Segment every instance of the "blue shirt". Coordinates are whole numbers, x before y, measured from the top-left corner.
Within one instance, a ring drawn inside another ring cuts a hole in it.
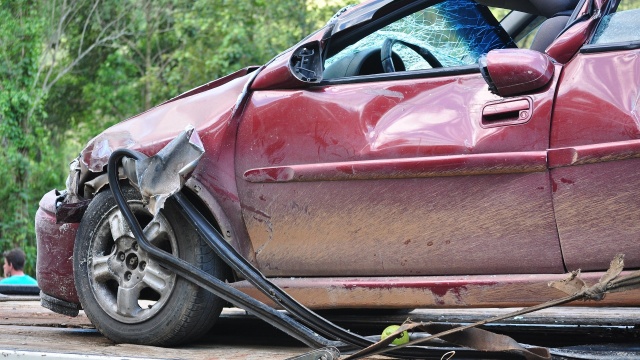
[[[37,281],[30,276],[25,274],[26,275],[17,276],[13,276],[0,280],[0,285],[37,285]]]

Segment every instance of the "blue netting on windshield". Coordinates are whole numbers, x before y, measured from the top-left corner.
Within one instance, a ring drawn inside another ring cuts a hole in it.
[[[424,47],[430,50],[444,67],[467,65],[475,63],[481,55],[493,49],[516,47],[513,42],[485,6],[480,5],[471,0],[447,0],[405,17],[371,34],[345,49],[327,61],[326,66],[344,57],[367,48],[380,47],[386,38],[395,38]],[[402,58],[408,70],[414,70],[431,67],[420,56],[405,47],[399,45],[393,48]]]

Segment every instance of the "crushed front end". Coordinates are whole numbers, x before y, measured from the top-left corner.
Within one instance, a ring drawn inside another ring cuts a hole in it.
[[[75,286],[73,270],[73,251],[78,227],[85,211],[96,194],[108,186],[106,167],[110,154],[117,149],[131,149],[150,155],[156,153],[190,124],[209,135],[208,145],[214,153],[224,142],[221,138],[226,136],[230,117],[238,100],[246,94],[245,87],[257,67],[248,67],[189,91],[150,110],[113,126],[91,140],[76,159],[71,162],[65,191],[52,190],[43,196],[35,220],[38,253],[37,260],[37,275],[43,306],[57,312],[72,316],[78,313],[79,300]]]

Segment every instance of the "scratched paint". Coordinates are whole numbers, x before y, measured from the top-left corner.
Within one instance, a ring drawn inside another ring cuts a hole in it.
[[[640,267],[640,221],[640,202],[637,197],[640,186],[640,158],[627,160],[558,168],[551,171],[555,190],[553,194],[559,235],[567,268],[580,268],[586,271],[601,270],[607,269],[612,258],[619,253],[625,254],[625,264],[628,269]]]
[[[388,179],[439,177],[517,173],[540,172],[547,171],[547,153],[542,151],[537,152],[499,153],[471,155],[425,157],[414,158],[325,163],[302,165],[292,165],[280,167],[271,167],[247,170],[243,175],[243,179],[255,183],[265,182],[318,181],[355,180]]]
[[[275,278],[271,280],[304,305],[313,309],[325,309],[338,307],[349,308],[445,308],[468,307],[510,307],[531,306],[562,297],[564,293],[548,286],[549,282],[565,278],[566,274],[546,275],[534,275],[525,274],[519,275],[443,276],[421,277],[363,277],[359,278],[343,277],[289,278]],[[640,294],[640,289],[627,292],[608,294],[602,302],[586,302],[582,301],[571,303],[572,306],[624,306],[635,305]],[[272,306],[277,306],[245,280],[231,284],[236,288]],[[589,284],[595,284],[604,272],[585,272],[580,276]],[[627,271],[622,274],[631,273]]]
[[[261,249],[256,256],[261,269],[267,276],[415,275],[562,272],[563,268],[553,215],[547,173],[540,173],[440,178],[278,183],[256,184],[243,200],[254,209],[245,207],[244,218],[255,249]],[[487,182],[497,187],[486,187]]]

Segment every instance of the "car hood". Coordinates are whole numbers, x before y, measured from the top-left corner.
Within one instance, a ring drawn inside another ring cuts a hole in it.
[[[248,67],[188,91],[149,110],[119,123],[101,133],[90,141],[80,154],[80,160],[87,169],[93,172],[102,172],[108,161],[109,157],[114,150],[124,148],[140,151],[148,155],[154,154],[175,137],[189,125],[193,126],[200,134],[218,130],[221,124],[228,122],[232,111],[247,82],[251,77],[250,73],[258,67]]]

